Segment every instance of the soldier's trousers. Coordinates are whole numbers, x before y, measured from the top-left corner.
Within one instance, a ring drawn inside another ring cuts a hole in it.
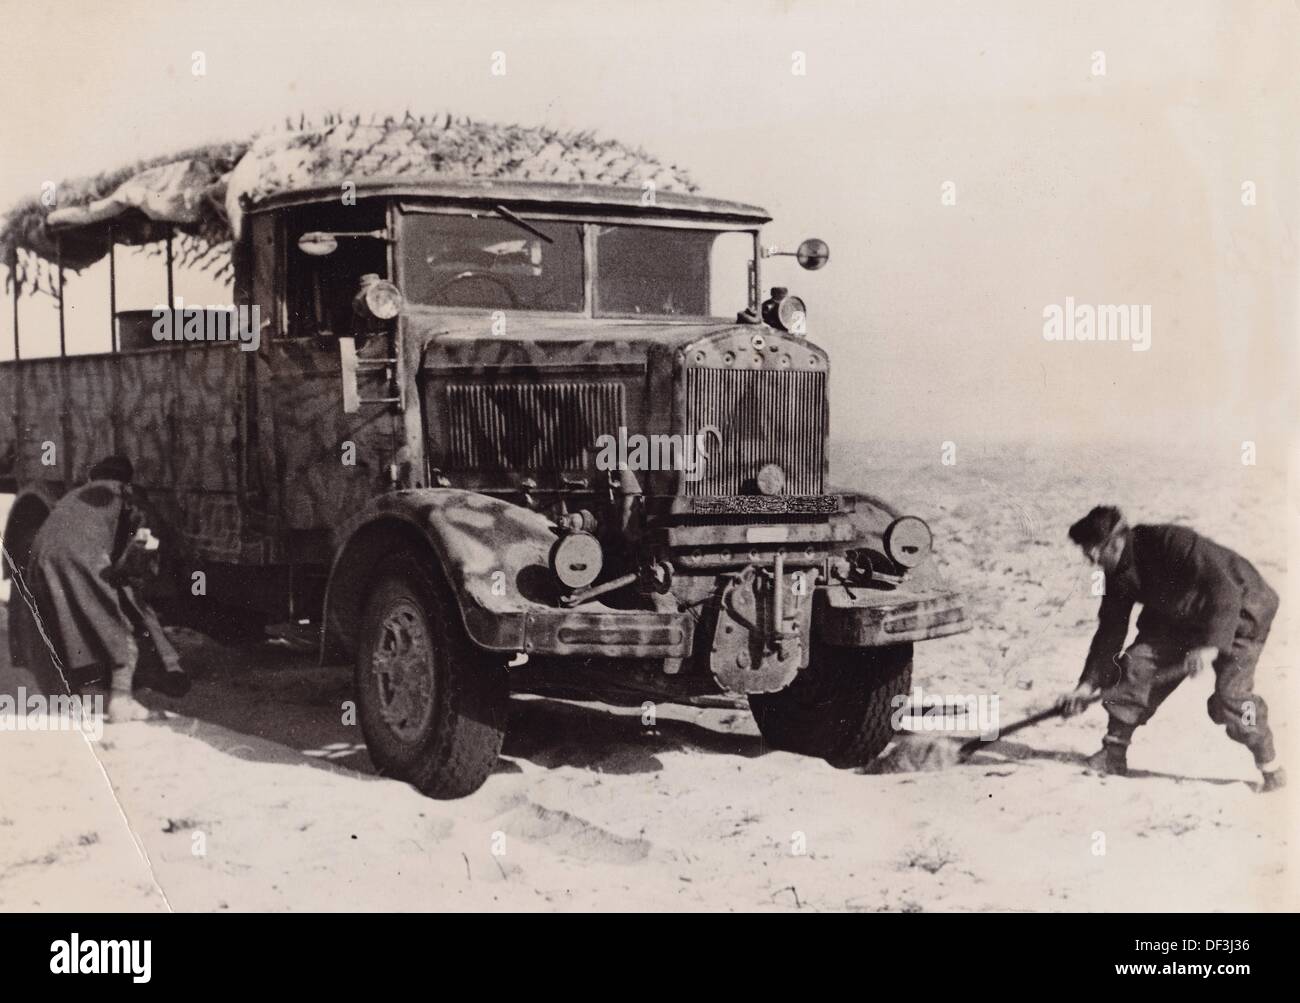
[[[1258,765],[1270,764],[1276,756],[1265,700],[1254,692],[1254,671],[1277,608],[1276,595],[1251,598],[1255,601],[1244,604],[1230,651],[1220,653],[1213,666],[1216,678],[1214,692],[1206,704],[1211,721],[1225,726],[1229,737],[1250,749]],[[1172,680],[1157,684],[1156,676],[1176,670],[1190,649],[1187,643],[1169,635],[1141,632],[1121,658],[1122,672],[1119,682],[1103,694],[1103,703],[1110,716],[1109,740],[1126,743],[1136,727],[1145,724],[1185,677],[1176,674]]]

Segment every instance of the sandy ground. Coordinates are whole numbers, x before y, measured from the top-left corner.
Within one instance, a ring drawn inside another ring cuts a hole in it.
[[[765,748],[746,711],[659,706],[656,725],[643,726],[639,711],[517,696],[500,768],[479,793],[458,802],[435,802],[373,773],[357,727],[341,723],[350,672],[273,646],[236,651],[179,631],[177,639],[199,681],[185,701],[149,700],[169,712],[166,721],[119,726],[93,745],[75,733],[0,733],[0,909],[152,910],[701,909],[768,910],[1280,910],[1300,907],[1293,857],[1298,786],[1268,798],[1256,794],[1251,758],[1206,717],[1207,677],[1184,684],[1134,743],[1129,780],[1085,774],[1081,759],[1097,747],[1105,717],[1099,709],[991,745],[970,764],[934,773],[863,775]],[[1136,520],[1184,520],[1248,555],[1283,594],[1283,606],[1258,675],[1288,759],[1294,765],[1297,680],[1284,564],[1285,472],[1265,465],[1243,468],[1233,445],[1180,450],[961,446],[954,466],[942,466],[938,444],[837,445],[831,461],[836,481],[878,492],[932,521],[946,571],[969,592],[977,627],[969,634],[919,646],[915,678],[932,694],[1000,694],[1003,722],[1035,709],[1076,679],[1096,612],[1085,566],[1063,539],[1066,525],[1096,501],[1118,501]],[[4,663],[0,681],[10,693],[24,678]]]

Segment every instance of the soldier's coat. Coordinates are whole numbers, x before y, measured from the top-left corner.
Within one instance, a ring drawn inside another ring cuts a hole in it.
[[[1114,659],[1124,645],[1134,604],[1143,605],[1137,624],[1139,633],[1179,644],[1185,650],[1201,647],[1217,647],[1222,654],[1230,651],[1244,612],[1253,618],[1270,620],[1278,598],[1249,560],[1181,525],[1134,525],[1127,548],[1115,573],[1107,575],[1097,630],[1090,649],[1083,678],[1103,687],[1115,677]]]
[[[1111,719],[1111,732],[1121,735],[1146,722],[1185,677],[1178,673],[1160,682],[1160,674],[1179,665],[1189,650],[1212,647],[1219,651],[1214,661],[1215,688],[1206,705],[1211,720],[1226,727],[1229,737],[1249,747],[1260,765],[1274,761],[1275,753],[1266,702],[1254,691],[1254,671],[1279,603],[1277,595],[1248,560],[1187,528],[1173,525],[1135,525],[1118,566],[1108,577],[1099,621],[1082,678],[1105,690],[1103,702]],[[1142,603],[1136,642],[1119,656],[1127,634],[1133,605]]]
[[[93,666],[110,667],[135,663],[137,649],[131,615],[139,616],[138,605],[128,584],[113,574],[114,565],[142,520],[138,509],[132,503],[130,488],[115,480],[92,481],[69,493],[56,505],[34,539],[26,574],[45,632],[53,642],[64,669],[71,672]]]

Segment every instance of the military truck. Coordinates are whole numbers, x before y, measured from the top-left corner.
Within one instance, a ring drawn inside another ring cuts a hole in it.
[[[324,659],[352,659],[359,724],[376,767],[438,798],[477,790],[499,759],[511,690],[617,702],[684,701],[744,695],[767,743],[849,766],[874,758],[890,739],[893,698],[910,691],[914,643],[969,629],[962,602],[934,570],[930,528],[872,495],[829,486],[829,353],[810,338],[806,305],[782,288],[763,295],[763,264],[781,250],[764,245],[762,208],[698,196],[677,172],[620,147],[572,150],[534,135],[474,174],[429,151],[435,124],[395,138],[390,123],[383,140],[417,152],[399,172],[357,157],[285,167],[290,142],[236,149],[224,163],[192,155],[79,191],[79,205],[11,215],[6,233],[15,305],[36,257],[62,268],[100,260],[120,245],[165,242],[170,288],[173,238],[205,239],[233,262],[232,308],[247,307],[258,328],[227,340],[150,339],[161,311],[109,311],[110,346],[101,354],[18,360],[0,366],[0,490],[16,494],[5,530],[6,574],[21,573],[33,535],[56,500],[102,455],[121,452],[135,463],[137,486],[155,512],[165,560],[155,599],[166,615],[228,636],[260,636],[263,626],[309,629]],[[34,657],[18,582],[10,601],[16,657]],[[810,271],[827,264],[829,248],[812,239],[791,253]],[[613,154],[635,161],[609,181]]]

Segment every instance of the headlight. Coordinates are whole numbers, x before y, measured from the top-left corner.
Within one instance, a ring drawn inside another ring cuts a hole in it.
[[[807,310],[803,301],[797,296],[789,295],[782,300],[778,309],[779,325],[785,330],[800,337],[807,334],[806,318]]]
[[[903,516],[893,521],[884,533],[883,542],[887,556],[902,568],[914,568],[923,562],[930,554],[933,540],[931,530],[923,520],[914,516]]]
[[[570,532],[559,538],[551,549],[550,560],[552,571],[563,585],[570,589],[584,588],[594,582],[603,567],[603,556],[599,542],[592,534],[585,532]]]
[[[761,313],[763,321],[771,326],[798,336],[806,335],[806,306],[799,297],[790,295],[786,287],[772,287],[770,298],[762,304]]]
[[[371,318],[382,321],[390,320],[398,316],[403,304],[403,298],[397,287],[391,282],[380,279],[377,275],[369,274],[362,277],[361,286],[353,300],[354,311],[358,316]]]

